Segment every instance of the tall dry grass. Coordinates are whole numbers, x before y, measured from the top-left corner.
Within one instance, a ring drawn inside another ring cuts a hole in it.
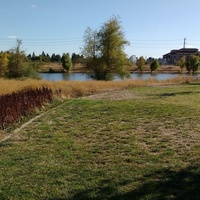
[[[154,79],[142,80],[137,79],[137,80],[114,81],[84,81],[86,82],[78,81],[56,81],[34,80],[22,80],[24,81],[16,80],[12,80],[0,79],[0,95],[9,94],[20,91],[30,89],[45,87],[52,89],[54,97],[55,98],[61,97],[62,98],[72,98],[90,95],[91,94],[98,93],[110,90],[118,90],[125,89],[133,87],[142,86],[168,85],[175,84],[181,84],[183,83],[192,81],[191,78],[178,77],[176,78],[159,81]]]

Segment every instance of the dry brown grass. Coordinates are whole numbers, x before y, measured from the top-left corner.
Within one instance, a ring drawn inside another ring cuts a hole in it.
[[[54,98],[58,97],[67,98],[72,98],[90,95],[91,94],[103,92],[111,90],[119,90],[128,88],[133,87],[141,86],[145,86],[164,85],[179,84],[192,81],[190,80],[192,79],[178,77],[178,78],[160,81],[154,79],[142,80],[137,80],[115,81],[87,81],[83,82],[79,81],[56,81],[34,80],[26,80],[22,81],[18,80],[12,80],[0,79],[0,95],[10,94],[11,93],[28,89],[33,88],[47,87],[52,89],[54,94]]]

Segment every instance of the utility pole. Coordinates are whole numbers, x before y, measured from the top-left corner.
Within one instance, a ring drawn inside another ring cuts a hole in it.
[[[185,49],[186,39],[185,37],[184,40],[183,49]]]
[[[183,58],[185,55],[185,48],[186,42],[186,38],[184,38],[183,51]]]

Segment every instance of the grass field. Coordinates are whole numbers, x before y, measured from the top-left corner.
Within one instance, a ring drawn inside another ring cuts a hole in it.
[[[65,100],[54,105],[42,116],[14,135],[8,140],[0,143],[0,199],[23,200],[21,199],[70,200],[82,199],[86,200],[101,199],[143,199],[147,200],[162,199],[200,199],[200,102],[200,84],[191,84],[189,85],[153,86],[139,87],[123,90],[123,95],[127,93],[128,99],[118,99],[119,92],[113,94],[113,98],[107,98],[109,93],[105,93],[104,97],[96,95],[91,98],[84,98]],[[4,130],[5,135],[10,134]]]

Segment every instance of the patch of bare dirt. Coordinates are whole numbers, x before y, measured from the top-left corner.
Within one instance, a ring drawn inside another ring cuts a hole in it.
[[[100,99],[105,100],[123,100],[138,99],[139,97],[134,94],[131,90],[111,90],[113,91],[103,92],[105,93],[96,94],[85,97],[84,98],[84,99],[88,99],[92,100],[90,99],[96,100]]]

